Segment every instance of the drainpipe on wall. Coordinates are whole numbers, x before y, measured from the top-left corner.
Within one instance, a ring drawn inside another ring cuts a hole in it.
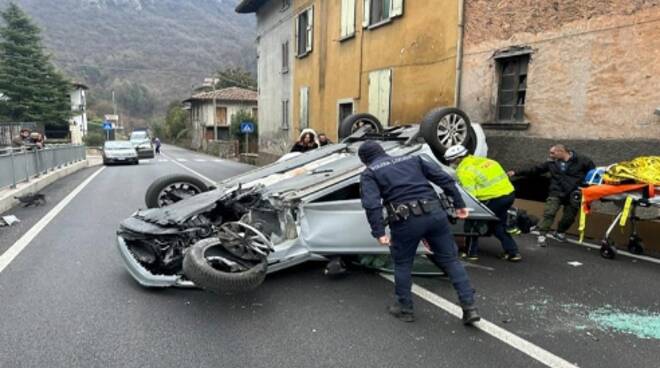
[[[465,0],[458,0],[458,32],[456,52],[456,73],[455,88],[454,105],[456,108],[460,108],[460,103],[462,75],[463,47],[464,23],[464,10]]]

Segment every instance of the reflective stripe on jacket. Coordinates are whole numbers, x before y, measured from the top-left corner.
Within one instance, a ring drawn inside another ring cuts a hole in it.
[[[468,192],[479,200],[483,201],[504,196],[514,192],[514,188],[510,181],[508,176],[499,163],[491,159],[469,155],[463,159],[457,168],[456,173],[461,184]]]

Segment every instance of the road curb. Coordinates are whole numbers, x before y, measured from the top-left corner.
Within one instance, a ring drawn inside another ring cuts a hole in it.
[[[19,183],[16,189],[4,190],[0,193],[0,213],[3,213],[17,206],[19,203],[14,197],[26,195],[25,194],[37,192],[61,178],[67,176],[87,167],[91,166],[95,166],[93,162],[90,166],[90,161],[86,159],[81,161],[70,164],[60,169],[48,173],[37,178],[33,178],[27,183]]]

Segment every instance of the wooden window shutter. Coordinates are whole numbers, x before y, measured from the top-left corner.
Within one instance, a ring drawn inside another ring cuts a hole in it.
[[[314,18],[314,8],[312,7],[307,11],[308,17],[307,36],[307,40],[306,51],[308,52],[312,50],[313,40]]]
[[[363,0],[364,4],[363,11],[364,11],[363,16],[363,27],[367,28],[370,24],[370,6],[371,0]]]
[[[344,37],[348,34],[347,13],[348,0],[342,0],[341,3],[341,9],[340,30],[340,37]]]
[[[300,92],[300,129],[304,129],[309,127],[309,87],[301,87]]]
[[[403,15],[403,4],[404,0],[391,0],[391,2],[390,17],[394,17]]]
[[[385,127],[389,125],[391,98],[391,80],[392,72],[389,68],[384,70],[378,70],[369,73],[368,100],[368,109],[369,113],[377,117]]]
[[[299,15],[295,17],[295,31],[294,29],[295,37],[295,53],[296,55],[300,55],[303,51],[299,49],[300,41],[300,29],[299,31],[300,23],[300,15]]]
[[[351,35],[355,33],[355,13],[356,1],[354,0],[347,0],[347,31],[346,35]]]

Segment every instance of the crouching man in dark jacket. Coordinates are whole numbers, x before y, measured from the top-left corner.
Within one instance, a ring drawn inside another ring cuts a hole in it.
[[[367,167],[361,176],[361,197],[373,235],[382,246],[389,246],[394,261],[396,304],[389,307],[388,311],[396,317],[407,322],[414,322],[413,305],[411,292],[412,282],[411,272],[416,252],[421,240],[425,239],[430,246],[434,257],[448,275],[457,292],[463,311],[463,324],[472,324],[480,319],[474,304],[474,292],[462,263],[457,258],[457,247],[454,241],[447,214],[441,205],[438,196],[429,181],[441,187],[445,194],[453,199],[458,218],[468,217],[468,211],[454,180],[436,164],[425,160],[419,156],[405,156],[393,157],[386,154],[381,145],[373,141],[365,141],[358,150],[359,158]],[[386,235],[383,217],[383,208],[387,209],[392,240]]]
[[[550,148],[548,161],[528,169],[507,172],[509,176],[523,176],[538,175],[549,173],[550,177],[549,195],[545,202],[543,218],[539,226],[540,234],[537,241],[539,246],[546,246],[546,236],[554,222],[557,213],[563,206],[563,213],[556,232],[553,237],[560,241],[565,241],[566,237],[565,233],[573,223],[578,212],[580,204],[578,200],[571,198],[585,177],[588,171],[595,168],[593,161],[588,157],[580,155],[561,144],[557,144]]]

